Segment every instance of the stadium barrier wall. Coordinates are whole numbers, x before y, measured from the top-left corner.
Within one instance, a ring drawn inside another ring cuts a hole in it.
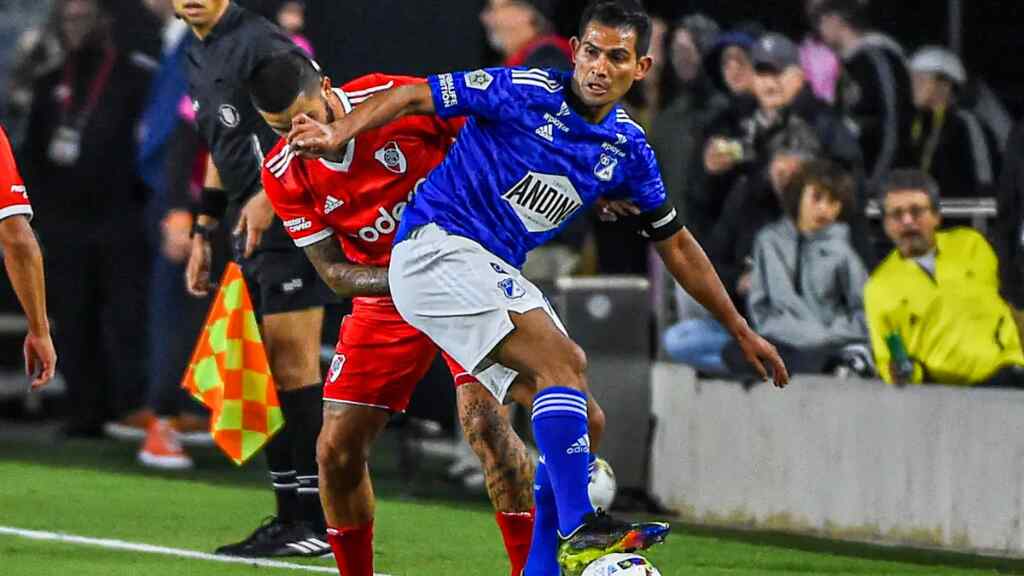
[[[689,522],[811,533],[834,538],[878,541],[1024,556],[1024,392],[1012,390],[968,389],[935,386],[898,388],[872,381],[798,377],[784,391],[762,384],[748,390],[737,383],[697,380],[691,368],[658,362],[652,375],[652,407],[656,420],[651,459],[651,492]]]

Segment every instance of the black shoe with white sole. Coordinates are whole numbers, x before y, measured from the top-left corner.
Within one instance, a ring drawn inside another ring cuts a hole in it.
[[[221,555],[255,558],[298,557],[313,558],[325,556],[332,552],[325,534],[318,534],[305,522],[288,523],[280,521],[278,517],[269,517],[247,538],[240,542],[223,546],[217,549],[215,553]]]

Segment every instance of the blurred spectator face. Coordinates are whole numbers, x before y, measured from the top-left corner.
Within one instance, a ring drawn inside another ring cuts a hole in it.
[[[259,110],[261,116],[274,132],[283,137],[287,135],[292,127],[292,120],[302,113],[318,122],[327,124],[332,122],[343,114],[339,104],[332,95],[332,88],[329,78],[324,77],[321,89],[309,94],[302,92],[290,106],[282,112],[272,113]]]
[[[297,2],[285,2],[281,7],[277,15],[277,21],[279,25],[283,29],[290,34],[299,34],[304,29],[305,9],[301,3]]]
[[[697,78],[701,68],[701,55],[690,31],[684,28],[679,28],[673,35],[671,46],[671,63],[674,71],[678,78],[685,82],[690,82]]]
[[[834,50],[840,51],[842,43],[842,31],[845,27],[845,23],[841,17],[834,13],[828,13],[817,16],[816,29],[819,36],[824,43]]]
[[[574,69],[574,79],[579,89],[578,95],[585,106],[592,108],[600,108],[618,101],[628,92],[635,82],[643,80],[651,69],[651,56],[640,56],[637,52],[637,32],[629,28],[616,28],[593,21],[588,23],[580,38],[572,38]]]
[[[796,173],[800,170],[803,165],[805,159],[802,155],[783,152],[778,152],[773,158],[769,168],[769,174],[773,189],[779,196],[786,187],[787,187]]]
[[[66,0],[60,12],[60,29],[63,42],[70,51],[75,51],[85,45],[90,36],[98,30],[100,23],[100,13],[96,0]]]
[[[172,0],[143,0],[143,5],[152,13],[162,20],[168,20],[174,16],[174,5]]]
[[[947,105],[951,99],[953,90],[951,82],[934,73],[913,71],[911,75],[912,79],[913,96],[915,107],[922,109],[928,109]]]
[[[789,106],[804,87],[804,76],[802,71],[799,67],[791,66],[780,72],[769,69],[760,69],[755,71],[753,83],[754,93],[762,110],[776,111]]]
[[[659,77],[666,61],[665,49],[665,37],[668,31],[668,27],[663,19],[656,17],[651,17],[651,36],[648,54],[652,58],[651,74],[655,77]]]
[[[231,0],[173,0],[176,14],[192,27],[203,28],[211,26],[223,11]]]
[[[887,193],[884,200],[884,227],[887,235],[904,257],[919,257],[928,253],[934,246],[934,233],[941,221],[941,217],[932,203],[926,191],[920,190],[895,190]]]
[[[535,35],[534,26],[534,20],[535,16],[533,8],[515,0],[489,0],[486,6],[479,16],[486,30],[489,43],[496,50],[506,55],[511,54]]]
[[[752,63],[747,52],[737,46],[727,46],[722,53],[721,61],[722,73],[725,83],[733,94],[746,94],[752,92],[753,88],[754,74]]]
[[[820,230],[836,222],[842,211],[842,203],[829,190],[810,183],[802,192],[797,227],[799,231],[809,234]]]

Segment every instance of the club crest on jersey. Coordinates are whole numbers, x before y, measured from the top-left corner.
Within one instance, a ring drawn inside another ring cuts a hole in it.
[[[619,133],[617,134],[616,135],[616,143],[617,145],[621,145],[625,144],[628,140],[626,136],[620,133]]]
[[[530,171],[501,197],[512,207],[528,231],[533,233],[553,230],[559,227],[572,216],[582,205],[582,200],[569,179],[564,176],[539,173]]]
[[[335,354],[331,362],[327,380],[330,382],[335,382],[340,375],[346,359],[345,355],[341,354]]]
[[[502,291],[506,298],[513,300],[518,299],[525,295],[525,289],[513,278],[507,278],[498,282],[498,286]]]
[[[493,83],[493,76],[484,70],[480,69],[465,74],[465,86],[479,90],[486,90]]]
[[[219,108],[218,113],[220,121],[223,125],[229,128],[234,128],[238,126],[240,122],[240,115],[237,109],[233,105],[225,104]]]
[[[570,109],[567,103],[563,101],[560,108],[559,112],[557,114],[558,117],[565,117],[570,115]]]
[[[594,174],[600,180],[607,182],[612,180],[618,160],[606,154],[601,154],[599,161],[595,167]]]
[[[385,168],[394,173],[399,174],[404,174],[407,169],[407,161],[403,152],[395,141],[389,141],[386,145],[375,152],[374,156]]]

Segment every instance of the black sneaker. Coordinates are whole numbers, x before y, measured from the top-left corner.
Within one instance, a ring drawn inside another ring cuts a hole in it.
[[[250,536],[240,542],[223,546],[217,549],[214,553],[221,555],[255,558],[292,557],[320,557],[331,553],[331,549],[326,540],[326,535],[315,532],[304,522],[286,523],[275,517],[267,517]]]
[[[655,544],[663,542],[670,529],[670,524],[661,522],[631,523],[616,519],[602,511],[586,514],[582,525],[570,535],[562,538],[557,560],[567,576],[578,576],[590,563],[607,554],[640,550],[646,549]]]

